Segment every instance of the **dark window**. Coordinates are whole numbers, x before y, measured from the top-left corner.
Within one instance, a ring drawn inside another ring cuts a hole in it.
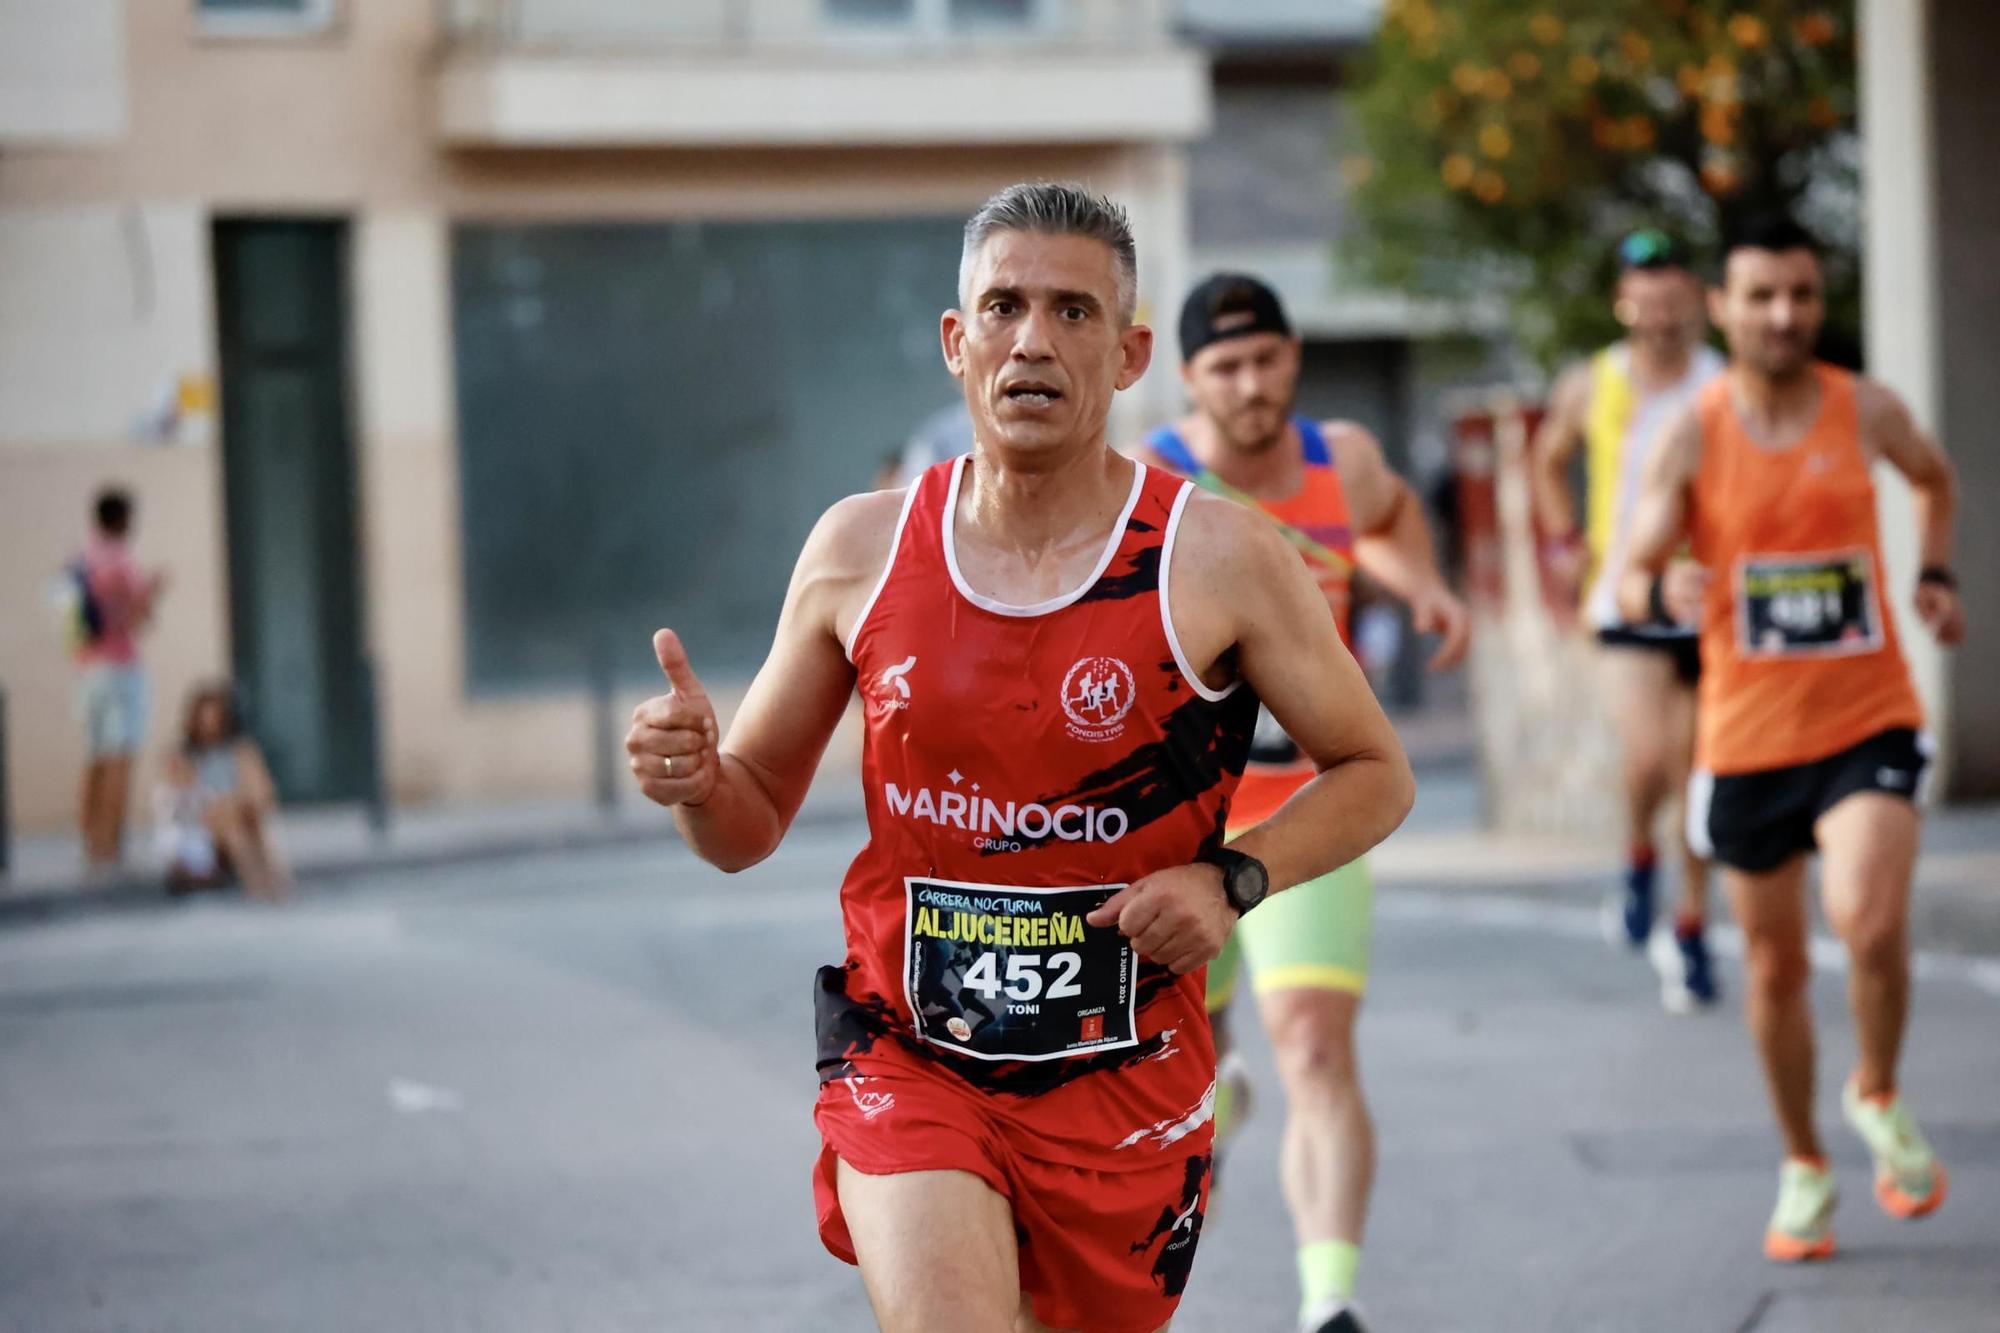
[[[658,625],[680,629],[700,671],[743,675],[762,661],[797,551],[815,519],[837,497],[869,488],[879,466],[923,418],[958,395],[938,353],[937,316],[953,303],[960,225],[955,219],[751,224],[460,226],[453,261],[469,675],[476,690],[576,683],[583,677],[594,635],[613,645],[617,672],[634,680],[656,673],[647,643]]]

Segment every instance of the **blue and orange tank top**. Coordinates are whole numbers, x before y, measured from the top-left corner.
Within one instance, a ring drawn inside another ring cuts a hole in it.
[[[1349,509],[1331,448],[1318,424],[1300,415],[1292,419],[1302,445],[1305,479],[1295,494],[1276,500],[1256,498],[1253,503],[1289,532],[1309,540],[1294,542],[1326,598],[1344,643],[1349,641],[1354,541]],[[1267,712],[1260,709],[1251,756],[1231,809],[1232,827],[1243,828],[1267,818],[1317,773],[1316,767]],[[1150,434],[1145,443],[1164,463],[1198,482],[1210,475],[1183,438],[1169,425]]]

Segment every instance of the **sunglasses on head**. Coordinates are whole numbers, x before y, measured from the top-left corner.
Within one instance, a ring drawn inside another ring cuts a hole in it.
[[[1643,229],[1631,233],[1620,242],[1617,253],[1620,266],[1627,268],[1648,268],[1680,265],[1684,260],[1678,243],[1665,232],[1654,229]]]

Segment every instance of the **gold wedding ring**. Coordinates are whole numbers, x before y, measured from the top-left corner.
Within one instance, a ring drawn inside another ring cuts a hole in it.
[[[665,770],[665,776],[670,779],[673,775],[674,765],[674,760],[672,756],[668,756],[664,758]]]

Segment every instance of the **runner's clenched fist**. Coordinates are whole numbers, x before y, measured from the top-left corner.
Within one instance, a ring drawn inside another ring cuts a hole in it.
[[[675,631],[661,628],[653,637],[656,657],[671,687],[670,692],[644,700],[635,710],[625,743],[633,772],[644,795],[662,806],[701,806],[713,791],[719,772],[715,713]]]

